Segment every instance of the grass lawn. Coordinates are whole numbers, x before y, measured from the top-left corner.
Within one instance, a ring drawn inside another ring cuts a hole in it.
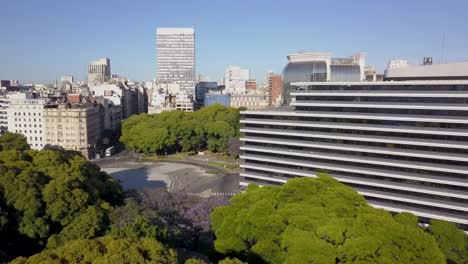
[[[160,155],[144,155],[143,159],[147,160],[156,161],[189,161],[202,164],[206,164],[220,169],[226,171],[234,172],[239,169],[238,160],[239,159],[222,153],[213,153],[205,150],[204,155],[199,155],[195,153],[191,152],[183,152],[167,155],[166,156]]]

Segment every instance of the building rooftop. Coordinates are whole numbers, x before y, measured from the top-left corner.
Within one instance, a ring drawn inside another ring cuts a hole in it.
[[[468,62],[461,62],[459,63],[436,64],[428,65],[404,65],[397,67],[389,67],[385,72],[385,78],[389,79],[408,78],[433,78],[437,77],[452,78],[458,78],[463,77],[468,79]]]
[[[292,82],[291,85],[300,87],[301,86],[311,86],[311,85],[315,86],[338,85],[346,85],[350,86],[363,85],[371,86],[382,85],[468,85],[468,80],[417,80],[413,81],[388,81],[366,82]]]
[[[194,28],[185,28],[163,27],[158,27],[156,31],[158,35],[159,34],[194,34]]]

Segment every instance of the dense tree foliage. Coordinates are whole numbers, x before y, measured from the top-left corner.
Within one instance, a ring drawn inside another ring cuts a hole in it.
[[[243,262],[236,258],[227,258],[225,259],[220,261],[218,264],[245,264],[245,262]]]
[[[395,220],[389,212],[370,207],[363,198],[350,188],[329,177],[323,175],[316,179],[304,178],[293,179],[281,187],[260,187],[250,184],[245,193],[237,195],[231,199],[231,205],[215,209],[212,215],[213,227],[216,235],[215,248],[222,253],[233,255],[250,262],[285,263],[438,263],[444,263],[444,257],[433,238],[422,229],[411,224],[411,220],[404,219],[405,225]]]
[[[463,231],[459,229],[452,223],[447,222],[438,220],[432,220],[428,232],[434,237],[443,253],[445,254],[448,264],[464,264],[468,263],[468,237]]]
[[[19,151],[24,150],[28,150],[29,146],[26,139],[24,135],[7,132],[1,136],[0,137],[0,151],[3,150],[17,150]]]
[[[23,144],[18,139],[10,140],[16,136],[6,134],[0,137],[0,142],[7,142],[0,154],[0,257],[6,259],[19,255],[29,255],[47,246],[52,248],[70,240],[92,238],[102,235],[106,232],[109,213],[113,205],[120,204],[122,197],[122,191],[119,184],[96,166],[88,162],[79,154],[63,151],[40,151],[26,150]]]
[[[173,111],[150,115],[144,114],[133,116],[124,121],[122,128],[122,135],[120,141],[125,144],[127,148],[146,153],[156,154],[163,154],[180,151],[193,151],[207,148],[212,151],[219,152],[226,152],[228,148],[228,142],[229,138],[238,136],[239,126],[239,110],[219,105],[212,105],[191,113],[192,112]]]
[[[229,201],[226,197],[217,197],[203,198],[192,196],[177,192],[171,192],[161,189],[149,189],[133,195],[127,199],[125,205],[116,209],[111,215],[110,234],[119,237],[153,237],[174,247],[179,247],[191,250],[197,249],[201,244],[205,244],[211,248],[214,238],[210,231],[210,215],[216,207],[227,205]]]
[[[238,138],[234,137],[233,137],[228,140],[228,154],[234,157],[239,157],[240,151],[240,141]]]
[[[9,133],[0,137],[0,253],[0,263],[19,256],[12,263],[179,263],[201,264],[219,260],[222,264],[265,263],[442,263],[468,263],[468,237],[452,223],[434,220],[428,229],[419,228],[417,217],[409,213],[401,213],[394,216],[387,212],[370,207],[363,198],[350,188],[326,176],[315,179],[295,179],[280,187],[259,187],[251,184],[244,193],[234,196],[230,201],[225,197],[204,198],[158,189],[127,192],[125,201],[120,184],[76,152],[66,151],[60,148],[47,148],[42,151],[30,150],[24,137]],[[187,123],[175,124],[168,120],[172,118],[187,119],[186,113],[175,111],[154,119],[167,123],[167,127],[157,127],[168,134],[162,144],[175,144],[177,149],[196,148],[198,135],[205,141],[206,146],[237,145],[238,141],[228,144],[226,139],[233,138],[228,128],[218,122],[239,116],[226,108],[216,106],[201,113],[197,120],[213,120],[211,125],[198,127],[203,133],[184,129]],[[142,115],[128,120],[127,126],[139,127],[140,120],[150,117]],[[178,250],[177,254],[161,243]],[[219,113],[220,117],[213,117],[213,112]],[[209,138],[216,134],[219,138]]]
[[[62,246],[49,250],[45,250],[40,253],[27,258],[21,257],[14,260],[11,264],[32,264],[55,263],[99,263],[106,264],[111,263],[132,264],[149,263],[172,264],[178,263],[177,256],[173,250],[168,249],[156,240],[151,238],[121,238],[117,239],[109,236],[99,238],[90,240],[86,239],[71,241]]]

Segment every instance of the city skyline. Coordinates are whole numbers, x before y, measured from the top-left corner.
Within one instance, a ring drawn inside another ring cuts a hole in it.
[[[388,60],[396,58],[406,59],[415,64],[421,63],[423,57],[434,57],[434,63],[464,61],[468,60],[468,37],[464,34],[468,20],[464,13],[468,4],[461,1],[451,1],[443,6],[435,1],[396,2],[383,8],[369,1],[363,1],[359,3],[310,3],[302,1],[271,3],[263,1],[250,2],[244,1],[216,3],[205,1],[194,3],[186,3],[179,1],[168,3],[141,2],[137,5],[129,6],[124,1],[116,1],[111,4],[81,1],[76,3],[65,3],[50,0],[30,3],[14,1],[2,3],[4,23],[0,24],[0,34],[7,37],[0,45],[0,56],[3,62],[0,66],[0,79],[17,79],[23,82],[38,82],[59,80],[62,75],[72,75],[78,80],[86,80],[86,65],[95,58],[106,57],[111,58],[114,73],[136,80],[150,80],[156,77],[154,73],[155,65],[154,34],[156,27],[194,27],[196,36],[196,73],[209,77],[213,81],[218,81],[223,77],[225,67],[232,65],[250,69],[252,77],[262,82],[269,69],[280,74],[287,62],[286,55],[303,50],[318,51],[331,51],[339,57],[358,52],[367,52],[367,62],[382,72]],[[161,12],[161,10],[177,10],[177,17],[171,12]]]

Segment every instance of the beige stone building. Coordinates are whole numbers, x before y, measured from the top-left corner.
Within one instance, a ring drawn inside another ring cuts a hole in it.
[[[266,95],[262,94],[234,94],[236,95],[231,95],[230,100],[230,106],[235,108],[244,107],[250,110],[259,109],[265,108],[269,106],[269,101]]]
[[[94,157],[96,145],[101,136],[103,125],[100,105],[91,103],[85,103],[81,104],[62,104],[48,105],[44,108],[44,112],[43,116],[45,128],[45,144],[52,145],[57,145],[62,147],[67,150],[72,150],[81,152],[84,157],[90,158]]]

